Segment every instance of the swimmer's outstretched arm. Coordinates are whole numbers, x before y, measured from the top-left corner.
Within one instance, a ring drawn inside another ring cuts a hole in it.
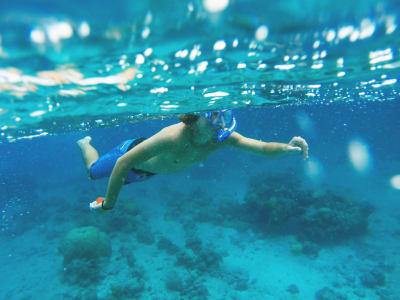
[[[227,145],[246,152],[257,155],[268,157],[279,157],[283,156],[287,154],[296,153],[302,153],[303,158],[306,159],[308,158],[308,144],[303,138],[299,137],[293,137],[288,144],[283,143],[271,142],[265,142],[245,137],[236,132],[233,132],[226,141]]]
[[[149,159],[159,154],[167,149],[172,143],[170,139],[168,139],[168,135],[163,135],[161,130],[160,132],[139,144],[118,159],[114,167],[110,177],[105,198],[103,203],[97,204],[93,203],[92,209],[102,211],[105,209],[112,209],[116,202],[121,188],[130,170],[140,163]]]

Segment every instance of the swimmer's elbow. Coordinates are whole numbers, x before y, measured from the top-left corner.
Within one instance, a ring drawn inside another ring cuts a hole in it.
[[[122,156],[118,158],[115,165],[115,169],[121,172],[127,172],[133,167],[130,167],[131,163],[123,156]]]

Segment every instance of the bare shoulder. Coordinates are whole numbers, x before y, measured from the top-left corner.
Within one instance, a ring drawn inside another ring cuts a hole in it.
[[[148,144],[155,144],[153,143],[161,144],[165,146],[170,147],[174,145],[180,138],[182,130],[181,127],[183,127],[178,125],[180,124],[173,124],[162,129],[152,136],[147,139],[146,140]]]
[[[151,137],[154,137],[165,140],[177,141],[182,135],[183,133],[183,128],[182,124],[178,123],[176,124],[175,124],[165,127],[158,132],[154,135]]]
[[[161,133],[168,135],[177,135],[181,133],[184,127],[182,123],[177,123],[166,127],[165,127],[159,131],[159,133],[163,132]]]

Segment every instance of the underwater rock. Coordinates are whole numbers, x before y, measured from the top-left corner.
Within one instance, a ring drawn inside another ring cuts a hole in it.
[[[139,224],[137,215],[133,216],[124,211],[125,208],[120,207],[114,211],[110,214],[105,215],[103,216],[101,224],[99,224],[99,228],[105,232],[110,233],[130,233],[135,232],[140,225]]]
[[[123,246],[120,248],[120,252],[122,256],[126,258],[127,263],[130,268],[132,268],[136,266],[136,258],[134,257],[133,250],[125,246]]]
[[[314,258],[318,257],[320,249],[320,247],[316,244],[312,242],[306,241],[303,242],[302,253],[304,254]]]
[[[247,271],[243,270],[238,270],[238,272],[230,274],[231,280],[229,280],[229,282],[235,289],[236,290],[240,291],[244,291],[249,289],[249,281],[250,277]]]
[[[300,242],[296,242],[298,243],[295,243],[290,246],[290,250],[293,254],[298,255],[302,253],[303,253],[303,246]]]
[[[144,291],[145,286],[143,280],[137,279],[139,280],[131,279],[127,279],[122,282],[116,283],[114,283],[111,287],[111,294],[109,295],[105,298],[106,300],[133,299],[138,299],[143,291]]]
[[[359,289],[354,290],[353,294],[361,298],[364,298],[366,296],[366,292],[362,289],[361,288]]]
[[[211,248],[213,247],[209,245],[208,247],[204,247],[198,254],[197,252],[196,263],[196,268],[201,271],[203,272],[207,272],[212,273],[214,271],[218,269],[222,261],[222,255],[216,251]]]
[[[197,254],[201,252],[202,248],[202,243],[200,239],[198,237],[194,236],[189,236],[185,241],[185,247],[193,251],[193,253],[195,253]]]
[[[315,297],[316,300],[347,300],[347,296],[341,294],[336,292],[331,289],[327,287],[324,287],[316,292]]]
[[[180,248],[168,239],[164,237],[161,237],[157,244],[157,247],[158,249],[166,251],[168,254],[173,255],[177,253],[178,253],[179,249]]]
[[[68,264],[64,266],[61,276],[62,282],[72,285],[77,285],[82,287],[86,287],[92,282],[99,280],[102,275],[100,271],[99,264],[94,261],[87,260],[81,259],[75,259]]]
[[[375,293],[377,293],[375,294],[380,297],[378,298],[381,300],[396,300],[399,298],[390,291],[391,290],[385,289],[377,289]]]
[[[385,277],[384,272],[378,269],[379,268],[374,268],[373,270],[367,271],[363,274],[360,277],[360,281],[364,287],[373,288],[380,286],[383,286],[385,283]]]
[[[68,232],[58,247],[59,254],[63,256],[63,268],[62,279],[69,284],[76,284],[84,286],[94,280],[98,279],[101,274],[102,267],[109,259],[111,255],[111,242],[107,235],[96,228],[91,226],[75,228]]]
[[[220,277],[221,278],[236,290],[240,291],[244,291],[249,289],[250,280],[250,276],[247,270],[243,268],[236,266],[225,266],[222,271]]]
[[[175,271],[168,272],[165,278],[165,286],[167,289],[168,290],[178,292],[183,292],[185,288],[184,282],[179,274]]]
[[[292,253],[296,255],[303,254],[307,255],[314,258],[318,257],[320,249],[320,248],[317,244],[307,241],[303,241],[302,243],[300,242],[295,243],[290,246],[290,249]]]
[[[150,245],[154,243],[155,242],[155,238],[153,233],[150,228],[146,225],[142,224],[140,224],[137,229],[136,233],[136,237],[138,241],[144,244]]]
[[[195,264],[195,256],[191,254],[184,251],[178,251],[180,252],[176,253],[176,260],[175,264],[181,266],[185,267],[186,269],[190,269],[194,268]]]
[[[128,217],[137,217],[140,213],[139,209],[138,209],[137,205],[135,205],[132,201],[126,200],[128,201],[119,201],[121,202],[120,205],[121,205],[120,210],[124,212],[126,214],[130,216]]]
[[[209,299],[209,292],[207,288],[203,283],[203,282],[204,281],[197,276],[190,275],[185,281],[185,289],[183,293],[181,293],[182,299],[200,300]]]
[[[185,244],[186,248],[191,250],[195,256],[195,267],[199,270],[203,272],[211,272],[218,268],[222,260],[222,254],[221,254],[213,249],[213,245],[209,244],[203,247],[202,241],[197,236],[191,236],[186,239]]]
[[[248,285],[248,281],[241,278],[239,278],[234,287],[235,289],[239,291],[243,291],[248,290],[249,286]]]
[[[208,299],[209,293],[207,288],[199,281],[199,277],[195,276],[190,276],[186,277],[179,273],[175,271],[172,271],[166,274],[165,281],[165,285],[166,289],[172,292],[180,293],[179,299],[186,299],[199,300]],[[178,299],[176,296],[174,299]]]
[[[196,284],[192,285],[187,285],[187,290],[186,288],[184,295],[187,297],[183,299],[200,300],[209,299],[209,292],[206,286],[202,284]]]
[[[191,270],[195,269],[201,272],[206,273],[212,274],[216,272],[219,268],[223,258],[222,254],[213,249],[213,246],[209,244],[203,247],[201,240],[195,237],[186,240],[186,245],[191,251],[186,252],[181,250],[176,253],[176,265],[183,265],[186,269]]]
[[[288,286],[286,290],[288,292],[291,294],[298,294],[299,292],[299,290],[297,286],[298,285],[292,284]]]

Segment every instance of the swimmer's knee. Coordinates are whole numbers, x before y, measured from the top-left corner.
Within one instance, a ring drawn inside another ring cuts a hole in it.
[[[89,181],[90,180],[94,180],[96,179],[92,174],[92,170],[93,162],[87,169],[87,173]]]

